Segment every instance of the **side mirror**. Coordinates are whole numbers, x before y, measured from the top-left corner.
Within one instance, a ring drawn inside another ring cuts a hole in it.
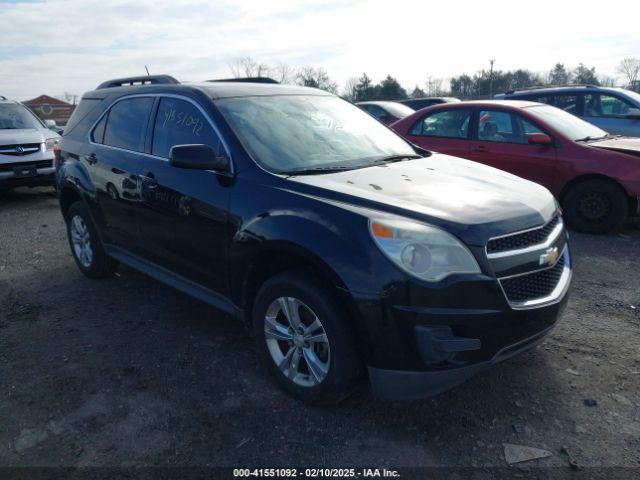
[[[626,118],[633,119],[640,119],[640,108],[630,108],[627,113],[626,116]]]
[[[208,145],[200,144],[186,144],[184,145],[175,145],[170,149],[169,160],[172,166],[179,168],[206,170],[213,170],[219,172],[228,172],[230,165],[229,159],[225,156],[216,156],[213,148]]]
[[[543,133],[533,133],[527,135],[528,139],[528,143],[534,145],[549,145],[552,143],[552,139],[547,134]]]

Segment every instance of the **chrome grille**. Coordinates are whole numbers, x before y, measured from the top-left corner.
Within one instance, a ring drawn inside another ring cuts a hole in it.
[[[563,255],[553,267],[540,271],[509,278],[500,279],[500,283],[509,302],[518,304],[523,302],[535,300],[547,297],[551,295],[557,286],[562,276],[566,264]]]
[[[487,258],[496,276],[498,282],[511,308],[516,309],[527,309],[553,303],[562,298],[569,286],[572,273],[567,236],[560,213],[556,213],[547,223],[540,227],[490,239],[486,246]]]
[[[559,221],[559,216],[555,215],[549,222],[542,227],[524,232],[492,239],[487,244],[487,254],[495,253],[519,249],[542,243],[546,240]]]
[[[29,144],[20,144],[4,145],[0,145],[0,155],[19,156],[23,156],[38,152],[41,147],[41,143],[33,143]]]

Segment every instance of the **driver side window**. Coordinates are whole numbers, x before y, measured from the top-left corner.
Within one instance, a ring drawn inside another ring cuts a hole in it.
[[[161,157],[168,158],[171,147],[176,145],[193,144],[203,144],[211,146],[218,156],[221,152],[221,143],[217,135],[202,112],[189,101],[171,97],[162,97],[160,102],[156,116],[153,137],[152,154]]]

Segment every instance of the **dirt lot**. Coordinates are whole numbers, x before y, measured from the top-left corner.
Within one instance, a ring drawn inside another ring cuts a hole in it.
[[[559,452],[564,445],[580,467],[640,467],[640,230],[630,224],[619,234],[604,236],[571,235],[576,273],[569,308],[552,335],[536,350],[505,363],[440,396],[422,402],[389,404],[373,400],[366,388],[336,408],[312,408],[287,398],[274,386],[256,357],[252,341],[238,322],[205,305],[125,267],[113,278],[97,282],[81,276],[71,257],[56,199],[48,189],[15,191],[0,196],[0,466],[310,466],[506,466],[503,443],[519,444],[549,450],[554,456],[520,465],[569,468],[567,455]]]

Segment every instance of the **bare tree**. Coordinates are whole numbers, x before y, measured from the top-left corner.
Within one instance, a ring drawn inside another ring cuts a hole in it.
[[[425,91],[427,96],[442,96],[443,92],[443,88],[442,87],[443,83],[443,79],[441,78],[428,77],[425,83],[426,90]]]
[[[337,93],[337,84],[331,79],[323,68],[316,68],[308,66],[300,69],[297,74],[297,78],[298,84],[305,86],[317,88],[328,91],[332,93]]]
[[[629,86],[633,88],[637,88],[637,84],[640,79],[640,58],[625,58],[618,64],[617,70],[625,76]]]
[[[295,79],[295,71],[288,65],[284,63],[279,63],[277,66],[271,69],[271,76],[277,81],[282,84],[290,84],[294,83]]]
[[[357,100],[358,92],[358,77],[350,77],[346,82],[343,89],[343,97],[347,100],[354,102]]]
[[[269,66],[255,61],[250,57],[245,57],[238,59],[229,64],[229,67],[232,73],[235,78],[248,77],[264,77],[269,75]]]

